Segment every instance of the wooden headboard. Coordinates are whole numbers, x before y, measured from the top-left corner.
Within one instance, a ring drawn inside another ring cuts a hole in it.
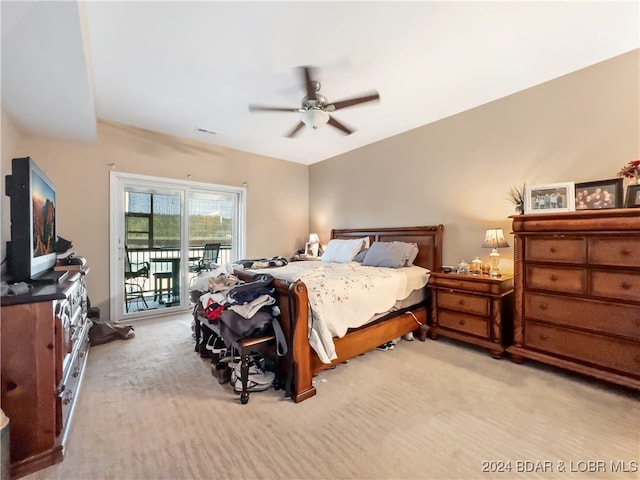
[[[379,228],[343,229],[333,229],[331,232],[331,239],[350,239],[368,236],[371,243],[378,241],[383,241],[387,242],[398,241],[418,244],[419,252],[414,264],[435,272],[440,272],[442,265],[442,245],[444,228],[443,224],[434,226],[401,227]]]

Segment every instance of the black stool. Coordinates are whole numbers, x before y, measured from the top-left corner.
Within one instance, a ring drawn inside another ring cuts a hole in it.
[[[279,357],[276,350],[276,338],[275,334],[242,338],[233,343],[231,347],[240,357],[241,380],[242,388],[240,395],[241,404],[245,404],[249,402],[248,382],[249,362],[251,353],[260,353],[274,360],[275,370],[274,389],[278,390],[282,387],[280,379],[280,370]],[[219,328],[217,322],[212,323],[205,317],[201,313],[201,306],[197,304],[193,311],[194,320],[195,322],[194,329],[196,345],[194,350],[200,353],[201,356],[205,356],[207,339],[213,334],[219,335]],[[211,373],[215,375],[215,365]]]
[[[246,404],[249,400],[249,393],[247,389],[249,366],[249,357],[251,353],[260,353],[275,360],[275,377],[273,385],[276,390],[280,389],[279,376],[279,357],[276,353],[275,346],[276,342],[276,338],[275,334],[255,337],[247,337],[234,342],[233,347],[238,353],[240,357],[240,365],[242,390],[240,396],[241,403]]]

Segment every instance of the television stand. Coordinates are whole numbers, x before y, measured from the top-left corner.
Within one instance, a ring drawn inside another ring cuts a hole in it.
[[[88,302],[86,280],[87,268],[80,272],[73,272],[63,282],[40,286],[26,294],[2,296],[0,303],[2,311],[0,318],[0,375],[2,382],[0,401],[3,410],[10,421],[10,478],[14,480],[59,462],[63,460],[67,440],[72,428],[72,420],[77,406],[89,351],[89,332],[92,322],[87,316]]]
[[[59,283],[65,280],[68,275],[69,271],[63,271],[49,270],[36,277],[31,278],[30,283],[35,284],[52,284]]]

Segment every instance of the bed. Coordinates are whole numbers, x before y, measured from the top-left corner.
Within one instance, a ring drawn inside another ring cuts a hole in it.
[[[288,393],[294,402],[299,403],[315,395],[316,390],[312,383],[313,376],[320,371],[346,361],[415,330],[428,322],[428,302],[422,302],[410,308],[404,308],[386,315],[358,328],[349,329],[343,337],[333,339],[336,357],[328,363],[322,361],[309,342],[309,291],[302,280],[290,281],[278,277],[277,268],[272,268],[267,271],[275,277],[273,285],[276,290],[277,302],[281,312],[281,324],[289,345],[289,357],[287,362],[283,362],[288,382]],[[354,239],[368,237],[370,242],[396,242],[417,243],[419,253],[412,264],[434,271],[440,271],[442,264],[442,245],[444,228],[441,224],[434,226],[402,227],[367,229],[335,229],[331,231],[331,239]],[[245,280],[250,280],[256,272],[237,270],[236,275]]]

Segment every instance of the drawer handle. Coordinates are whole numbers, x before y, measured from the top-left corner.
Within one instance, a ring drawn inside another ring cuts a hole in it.
[[[464,299],[461,299],[458,301],[459,305],[464,305],[465,303]]]
[[[627,282],[623,281],[621,284],[621,287],[626,290],[630,289],[632,286],[633,285]]]
[[[548,339],[548,336],[545,334],[540,334],[540,339],[544,341]]]
[[[624,256],[628,256],[632,253],[631,252],[630,250],[625,248],[621,250],[621,255]]]
[[[466,320],[463,319],[459,320],[459,324],[462,326],[464,326],[466,322],[464,321]]]
[[[548,309],[548,305],[543,303],[541,304],[540,305],[540,309],[542,310],[546,310]]]
[[[557,281],[558,279],[557,275],[553,274],[552,274],[550,278],[552,282],[553,281]]]
[[[555,247],[551,247],[550,250],[551,253],[556,253],[556,251],[557,251]]]

